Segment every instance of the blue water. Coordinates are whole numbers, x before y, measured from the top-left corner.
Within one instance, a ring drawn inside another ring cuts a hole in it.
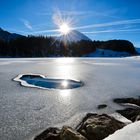
[[[70,89],[77,88],[83,86],[83,83],[80,81],[73,80],[69,79],[54,79],[43,77],[39,75],[21,75],[23,76],[19,79],[26,81],[26,83],[30,84],[28,85],[33,85],[39,87],[53,89]]]

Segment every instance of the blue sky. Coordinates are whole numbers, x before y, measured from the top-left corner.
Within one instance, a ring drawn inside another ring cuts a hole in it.
[[[84,33],[92,39],[95,40],[123,39],[129,40],[133,42],[136,47],[140,47],[140,7],[139,9],[140,1],[138,0],[0,0],[0,27],[11,32],[14,32],[26,35],[31,34],[38,35],[56,35],[55,29],[59,28],[56,24],[61,15],[62,20],[70,21],[70,25],[71,27],[80,31]]]

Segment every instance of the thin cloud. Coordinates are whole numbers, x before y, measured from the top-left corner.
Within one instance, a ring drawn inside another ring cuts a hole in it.
[[[140,24],[140,19],[133,19],[131,20],[123,20],[112,22],[105,23],[97,24],[88,25],[79,27],[75,27],[75,29],[87,29],[92,28],[105,27],[111,26],[122,25],[136,24]]]
[[[117,29],[119,30],[103,30],[91,32],[83,32],[81,33],[88,34],[95,34],[106,33],[119,32],[140,32],[140,29],[123,29],[125,30],[121,29]]]
[[[88,34],[94,34],[105,33],[120,32],[139,32],[140,30],[140,29],[136,29],[132,28],[130,29],[128,28],[133,27],[134,24],[140,24],[140,19],[134,19],[130,20],[121,20],[113,22],[104,23],[96,24],[89,25],[77,27],[73,27],[73,28],[71,27],[72,30],[79,30],[79,28],[82,32],[82,29],[100,28],[101,27],[108,27],[120,25],[125,25],[127,26],[122,29],[118,29],[104,30],[87,32],[89,31],[85,32],[87,31],[84,32],[83,30],[83,33]],[[59,29],[54,29],[52,30],[43,30],[33,31],[29,33],[32,34],[42,34],[46,33],[50,34],[54,34],[59,32]],[[33,29],[29,22],[30,21],[25,20],[21,20],[23,21],[25,26],[29,29],[31,30]]]
[[[77,28],[79,27],[75,28],[71,28],[72,30],[83,29],[87,29],[93,27],[91,28],[96,27],[96,28],[99,27],[104,27],[116,25],[120,25],[127,24],[125,25],[132,24],[140,23],[140,19],[135,19],[133,20],[126,20],[113,22],[100,24],[90,25],[90,27],[88,26],[82,26],[82,29],[81,27]],[[104,30],[89,32],[84,32],[82,33],[89,34],[104,33],[119,32],[129,32],[140,31],[140,29],[131,29],[123,28],[125,29],[110,30]],[[41,30],[32,32],[32,34],[36,34],[47,33],[52,33],[59,32],[59,29],[55,29],[53,30]]]
[[[33,29],[32,25],[31,24],[28,20],[24,19],[20,19],[23,23],[25,27],[31,30]]]
[[[46,33],[52,33],[60,31],[57,29],[53,29],[55,30],[44,30],[32,32],[33,34]]]

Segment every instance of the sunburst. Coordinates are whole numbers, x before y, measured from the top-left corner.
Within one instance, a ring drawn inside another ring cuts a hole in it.
[[[62,23],[59,28],[59,32],[63,35],[67,35],[71,30],[70,26],[66,23]]]

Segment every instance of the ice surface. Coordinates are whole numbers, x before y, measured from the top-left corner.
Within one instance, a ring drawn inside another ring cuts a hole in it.
[[[55,59],[39,58],[21,59],[17,58],[13,59],[0,59],[0,140],[17,140],[21,139],[24,140],[28,139],[28,140],[41,131],[51,126],[60,126],[67,124],[74,126],[78,123],[79,119],[75,119],[80,117],[87,112],[96,112],[98,104],[106,104],[109,106],[103,112],[113,114],[115,109],[120,109],[120,106],[112,102],[112,98],[131,97],[135,97],[140,95],[140,57],[129,57],[127,58],[98,58],[88,59],[84,58],[80,59],[76,58],[59,58]],[[23,73],[27,73],[40,74],[46,77],[56,77],[62,79],[77,79],[84,82],[84,86],[76,89],[68,90],[45,90],[33,88],[29,88],[21,86],[18,82],[14,82],[12,79],[18,75]],[[102,110],[97,113],[103,113]]]

